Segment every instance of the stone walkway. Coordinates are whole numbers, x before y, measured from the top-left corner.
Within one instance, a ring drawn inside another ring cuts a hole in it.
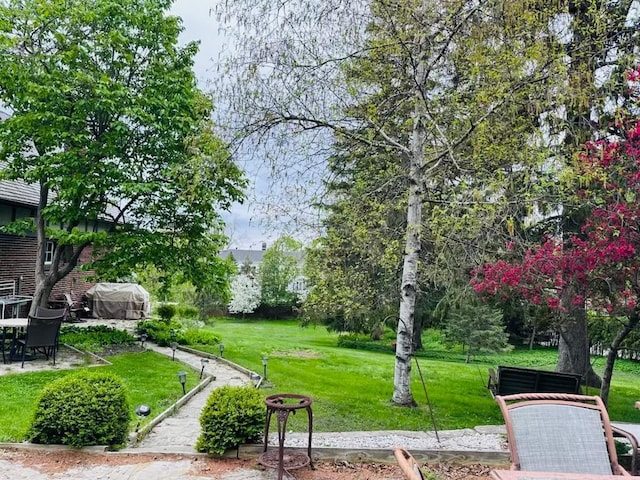
[[[223,359],[209,358],[209,363],[205,364],[204,375],[214,375],[215,379],[193,396],[174,414],[164,419],[150,431],[138,445],[125,449],[124,452],[149,453],[196,453],[195,445],[200,432],[199,418],[208,398],[213,390],[224,385],[240,386],[250,384],[249,374],[231,366]],[[175,359],[189,365],[197,371],[202,369],[201,357],[183,350],[176,350]],[[151,344],[147,344],[147,348],[171,357],[172,349]]]

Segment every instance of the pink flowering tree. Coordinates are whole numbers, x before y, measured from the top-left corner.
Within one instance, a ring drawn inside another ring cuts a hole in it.
[[[605,402],[608,398],[614,363],[622,343],[640,322],[640,120],[627,113],[610,127],[609,136],[600,140],[587,143],[578,157],[575,168],[580,187],[575,196],[580,205],[588,207],[589,214],[580,232],[563,238],[546,237],[539,244],[527,251],[519,261],[500,260],[477,269],[473,272],[472,285],[476,292],[482,296],[497,299],[520,298],[534,305],[545,305],[557,313],[559,324],[571,321],[572,310],[591,309],[607,315],[619,322],[620,327],[610,344],[600,394]],[[626,75],[634,97],[639,99],[640,72],[640,66]]]

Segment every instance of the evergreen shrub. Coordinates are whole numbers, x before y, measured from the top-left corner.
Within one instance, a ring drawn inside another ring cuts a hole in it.
[[[238,447],[241,444],[258,440],[263,430],[266,417],[266,409],[263,396],[260,391],[252,387],[224,386],[213,391],[209,398],[200,418],[201,432],[195,448],[200,452],[223,455],[226,450]]]
[[[170,323],[172,319],[176,314],[177,310],[176,306],[172,304],[161,304],[156,308],[156,312],[164,323]]]
[[[124,444],[128,434],[130,417],[128,403],[123,385],[115,375],[96,372],[79,372],[53,381],[44,388],[38,401],[33,421],[27,437],[32,443],[47,444],[61,444],[79,447],[90,445],[108,445],[112,447]]]

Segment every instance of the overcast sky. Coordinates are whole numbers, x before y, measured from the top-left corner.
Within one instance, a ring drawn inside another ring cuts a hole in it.
[[[218,24],[214,14],[209,12],[214,3],[207,0],[176,0],[170,12],[182,18],[185,29],[180,38],[181,42],[200,41],[200,50],[195,59],[195,71],[201,88],[208,92],[208,82],[215,74],[216,62],[225,42],[224,38],[219,32]],[[252,203],[248,201],[243,205],[234,205],[230,214],[225,213],[223,216],[227,225],[227,234],[230,238],[230,248],[260,249],[262,242],[272,243],[278,237],[278,233],[261,225]],[[252,182],[252,190],[254,179],[248,171],[249,178]]]

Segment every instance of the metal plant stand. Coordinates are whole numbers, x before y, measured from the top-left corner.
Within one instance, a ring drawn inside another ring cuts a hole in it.
[[[313,425],[311,405],[312,401],[311,397],[295,394],[279,394],[266,397],[265,401],[267,410],[263,452],[258,459],[258,463],[264,466],[272,468],[278,468],[278,480],[282,480],[284,471],[300,468],[309,465],[313,468],[311,453],[312,433]],[[308,429],[309,433],[307,453],[291,450],[285,451],[285,437],[287,420],[290,413],[302,409],[306,409],[308,417]],[[268,451],[268,437],[271,417],[276,412],[278,428],[278,450]]]

